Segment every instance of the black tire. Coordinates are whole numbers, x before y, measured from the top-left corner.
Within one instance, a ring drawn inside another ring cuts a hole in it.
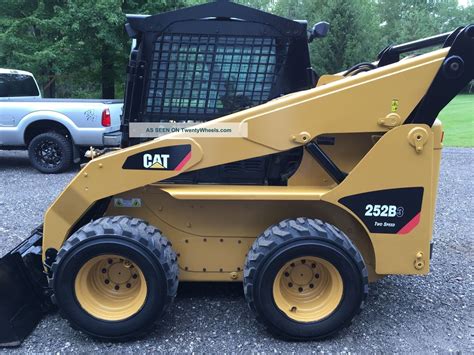
[[[368,293],[368,274],[362,256],[346,235],[334,226],[316,219],[299,218],[294,220],[285,220],[267,229],[262,235],[257,238],[247,256],[244,271],[244,291],[247,302],[250,308],[256,315],[258,320],[264,324],[272,333],[283,338],[297,340],[322,339],[330,336],[350,324],[353,317],[360,312]],[[325,318],[310,322],[303,322],[292,319],[277,306],[273,292],[273,283],[278,274],[285,264],[296,258],[308,255],[313,256],[324,260],[332,264],[340,274],[343,286],[342,296],[336,308]]]
[[[177,258],[168,240],[162,236],[159,230],[142,220],[125,216],[113,216],[100,218],[84,226],[75,232],[64,244],[60,250],[52,267],[52,276],[50,280],[50,286],[53,291],[52,301],[58,305],[61,315],[68,320],[73,328],[78,329],[94,337],[107,340],[127,340],[144,335],[169,307],[176,295],[178,286],[178,269]],[[80,269],[90,260],[105,254],[114,254],[131,260],[139,269],[143,275],[146,286],[146,297],[142,306],[137,312],[125,319],[116,320],[100,319],[87,312],[81,305],[76,297],[75,282]]]
[[[70,139],[59,133],[52,131],[37,135],[30,141],[28,148],[29,159],[33,167],[43,173],[53,174],[63,172],[67,170],[71,167],[73,160],[73,148]]]

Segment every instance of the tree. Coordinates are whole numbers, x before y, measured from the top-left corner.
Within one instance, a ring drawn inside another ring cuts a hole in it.
[[[380,48],[380,35],[378,31],[378,21],[374,13],[374,5],[371,1],[365,0],[328,0],[324,2],[320,2],[320,9],[315,9],[313,13],[318,15],[314,16],[312,23],[324,20],[328,21],[331,25],[328,37],[314,41],[310,48],[313,66],[319,74],[330,73],[336,73],[344,69],[360,62],[373,60]]]
[[[3,65],[17,69],[24,69],[32,71],[41,76],[48,78],[44,83],[43,89],[48,96],[55,96],[55,86],[53,78],[56,72],[61,70],[61,63],[66,55],[60,56],[63,41],[55,13],[57,7],[64,4],[64,0],[45,0],[31,1],[25,0],[13,2],[9,0],[1,0],[0,5],[3,13],[0,17],[0,61]]]
[[[55,82],[61,82],[59,94],[63,96],[94,96],[99,95],[97,88],[99,83],[102,98],[114,98],[116,92],[122,93],[127,59],[131,43],[124,30],[125,12],[150,14],[162,12],[184,6],[184,0],[163,0],[150,3],[145,0],[22,0],[17,1],[0,0],[2,11],[0,15],[0,63],[4,66],[32,71],[40,80],[45,96],[55,97]],[[120,85],[117,91],[116,82]]]
[[[382,25],[381,30],[383,40],[386,45],[405,42],[453,30],[458,27],[474,22],[474,7],[471,2],[468,6],[464,7],[460,6],[458,0],[415,0],[379,0],[377,3],[377,10]]]
[[[378,30],[378,17],[374,16],[375,8],[373,1],[369,0],[276,0],[265,2],[265,10],[287,18],[308,20],[308,28],[320,21],[327,21],[332,25],[327,37],[323,39],[316,39],[310,46],[310,50],[312,65],[319,74],[338,72],[344,68],[362,61],[373,60],[379,49],[380,37]],[[248,0],[244,2],[252,7],[252,1],[261,6],[263,0]]]
[[[125,77],[125,69],[131,42],[124,32],[124,25],[126,21],[125,13],[136,13],[151,14],[163,12],[183,6],[183,2],[179,0],[160,1],[151,3],[144,0],[96,0],[92,5],[90,0],[76,0],[68,1],[66,6],[62,7],[59,13],[61,19],[62,27],[69,29],[65,33],[68,39],[68,51],[74,53],[75,64],[70,62],[70,66],[74,65],[85,66],[92,64],[91,69],[100,80],[103,98],[115,98],[116,80],[122,87]],[[100,67],[100,74],[96,68]]]
[[[125,13],[153,14],[207,2],[206,0],[0,0],[0,66],[28,70],[37,76],[45,96],[86,97],[121,97],[123,93],[126,67],[131,41],[124,32]],[[457,0],[234,0],[239,3],[289,18],[308,20],[309,27],[318,21],[325,20],[331,23],[331,29],[327,38],[316,40],[309,46],[313,65],[319,74],[337,72],[358,62],[373,60],[378,52],[388,44],[400,43],[452,30],[458,26],[474,22],[474,6],[472,0],[464,7],[460,7]]]

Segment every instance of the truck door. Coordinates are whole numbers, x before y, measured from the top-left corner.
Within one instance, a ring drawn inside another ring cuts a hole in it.
[[[0,72],[0,145],[3,145],[10,141],[7,136],[10,131],[10,135],[15,133],[11,130],[7,128],[17,126],[23,115],[22,103],[17,101],[40,98],[39,90],[36,82],[31,74],[26,72],[13,71],[7,72]]]

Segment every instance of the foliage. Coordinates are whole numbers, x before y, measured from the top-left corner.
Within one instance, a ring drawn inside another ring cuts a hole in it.
[[[445,132],[444,143],[447,146],[474,147],[474,95],[458,95],[440,112],[439,117],[443,124],[443,128]]]
[[[100,96],[100,85],[104,96],[104,85],[114,89],[114,83],[119,82],[118,93],[123,92],[124,75],[130,46],[130,42],[124,31],[125,13],[136,13],[151,14],[169,10],[184,6],[183,0],[161,0],[150,3],[144,0],[0,0],[0,66],[31,71],[39,78],[46,95],[73,96]],[[52,89],[58,87],[57,94]],[[57,80],[60,85],[55,86]]]
[[[32,71],[40,81],[46,96],[81,97],[122,97],[125,71],[131,41],[124,33],[125,13],[135,13],[152,14],[206,2],[204,0],[0,0],[0,66]],[[459,7],[457,0],[235,0],[242,4],[294,19],[307,19],[310,25],[325,19],[331,23],[331,31],[327,38],[314,41],[310,46],[312,64],[319,74],[337,72],[362,61],[373,60],[378,52],[388,44],[399,43],[451,30],[460,25],[474,22],[474,6],[470,0],[468,7]]]
[[[327,37],[318,41],[312,46],[311,50],[313,66],[320,73],[335,73],[352,66],[357,63],[374,59],[378,51],[380,50],[377,18],[373,14],[375,11],[375,4],[367,0],[329,0],[320,10],[314,13],[321,13],[321,17],[314,20],[314,22],[321,20],[327,20],[331,25],[331,29]]]

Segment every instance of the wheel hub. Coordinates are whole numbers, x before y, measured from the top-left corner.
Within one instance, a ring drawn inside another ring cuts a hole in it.
[[[282,267],[276,276],[273,287],[273,294],[275,302],[279,309],[287,315],[291,319],[302,322],[313,322],[325,318],[335,311],[342,298],[343,288],[342,278],[336,268],[329,261],[316,257],[309,257],[309,256],[291,260]]]
[[[103,280],[105,284],[108,279],[108,284],[115,289],[115,286],[131,288],[137,284],[137,274],[134,265],[127,260],[120,258],[106,260],[106,265],[102,268]]]
[[[145,302],[147,291],[146,282],[142,273],[139,267],[135,265],[131,261],[116,255],[103,255],[91,259],[84,264],[77,275],[75,283],[75,288],[76,296],[83,309],[95,317],[100,319],[109,320],[120,320],[125,319],[137,313],[141,308]]]
[[[309,285],[314,278],[314,276],[310,266],[305,263],[303,263],[304,259],[296,262],[294,267],[290,266],[284,274],[288,281],[296,285],[301,286],[309,287]]]
[[[40,144],[35,151],[38,158],[41,163],[45,166],[52,166],[56,165],[60,162],[61,156],[61,152],[59,146],[55,142],[47,141]]]

